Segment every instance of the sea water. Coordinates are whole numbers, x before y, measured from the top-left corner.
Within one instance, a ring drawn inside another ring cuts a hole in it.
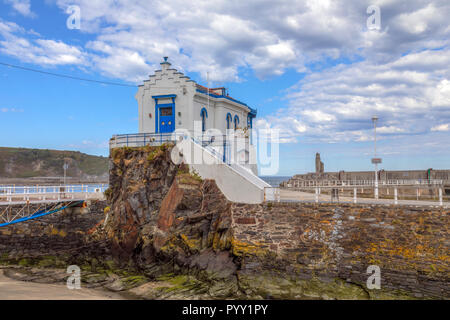
[[[289,180],[292,177],[288,176],[260,176],[260,178],[269,184],[273,187],[277,187],[279,186],[281,182]]]

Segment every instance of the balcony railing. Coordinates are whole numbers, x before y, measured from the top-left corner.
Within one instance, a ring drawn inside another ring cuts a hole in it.
[[[125,134],[115,135],[111,138],[109,143],[110,149],[124,147],[140,147],[148,145],[151,146],[158,146],[164,143],[171,142],[176,142],[177,138],[183,136],[180,134],[178,135],[174,133],[138,133],[136,134]]]

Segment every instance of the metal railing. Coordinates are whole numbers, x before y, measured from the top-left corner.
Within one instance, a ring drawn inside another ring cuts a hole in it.
[[[295,180],[285,185],[289,188],[311,188],[322,187],[326,188],[328,187],[332,188],[361,187],[375,187],[375,180]],[[443,186],[443,180],[435,179],[430,180],[426,179],[406,180],[378,180],[378,187],[389,186]]]
[[[109,142],[110,149],[124,147],[140,147],[148,145],[151,146],[158,146],[164,143],[169,142],[175,142],[179,136],[183,136],[182,134],[172,133],[138,133],[136,134],[127,134],[113,135]]]
[[[222,136],[217,139],[216,136],[213,140],[210,136],[203,136],[196,137],[191,137],[192,141],[197,144],[201,145],[204,149],[208,150],[212,155],[220,161],[229,164],[229,143],[227,143],[226,136]]]
[[[126,134],[114,135],[110,140],[109,145],[110,149],[116,148],[127,147],[159,146],[168,142],[176,143],[180,138],[187,139],[191,139],[195,142],[206,148],[223,162],[230,163],[231,156],[230,143],[228,135],[219,135],[199,134],[195,135],[194,132],[186,132],[158,133],[148,133]]]
[[[219,152],[209,145],[204,146],[201,142],[196,139],[192,138],[193,142],[202,146],[204,151],[208,152],[217,159],[217,160],[226,165],[233,171],[254,185],[258,188],[263,191],[264,195],[264,201],[280,201],[280,192],[279,188],[270,186],[269,184],[238,163],[232,163],[229,161],[225,161],[225,156]],[[224,144],[224,153],[227,151]]]
[[[170,133],[145,133],[127,134],[113,135],[109,143],[110,149],[124,147],[133,147],[154,146],[159,146],[170,141],[174,143],[181,138],[185,139],[190,138],[204,147],[210,147],[209,150],[216,155],[220,157],[221,161],[227,161],[228,148],[229,144],[225,135],[221,136],[200,135],[194,136],[190,131],[189,133],[183,132],[174,132]],[[220,148],[222,152],[216,151]]]
[[[35,200],[46,200],[77,199],[99,198],[108,187],[108,184],[95,184],[91,185],[85,184],[80,184],[78,185],[69,185],[47,186],[38,185],[34,186],[29,186],[7,185],[0,186],[0,202],[26,201]]]
[[[228,163],[232,160],[231,149],[233,139],[247,139],[249,144],[251,142],[248,136],[240,136],[231,134],[221,135],[205,132],[199,132],[184,130],[186,131],[176,131],[169,133],[143,133],[125,134],[113,135],[109,142],[110,149],[125,147],[159,146],[165,143],[170,142],[176,143],[181,138],[185,139],[192,138],[204,147],[210,146],[214,149],[216,153],[219,153],[223,161]]]
[[[344,195],[345,200],[343,202],[364,203],[383,203],[389,204],[391,200],[389,199],[393,199],[393,204],[397,205],[399,204],[399,200],[398,185],[390,187],[394,189],[393,198],[388,197],[387,198],[385,194],[384,197],[380,199],[374,199],[363,197],[358,198],[358,187],[354,186],[353,189],[353,197],[350,201],[350,194]],[[417,199],[403,199],[403,201],[413,201],[409,204],[422,204],[426,203],[429,205],[434,205],[433,200],[436,198],[433,196],[427,200],[419,199],[419,193],[417,193]],[[331,198],[331,202],[340,202],[339,197],[339,188],[332,188],[330,194]],[[323,198],[321,201],[321,187],[315,187],[315,203],[323,202]],[[436,204],[442,206],[444,205],[443,198],[443,189],[440,187],[438,190],[438,196]],[[402,194],[403,197],[408,197],[408,195]],[[386,195],[389,196],[389,194]]]
[[[202,147],[209,152],[217,159],[225,164],[238,174],[256,186],[261,189],[268,188],[272,188],[269,184],[257,176],[241,165],[222,160],[223,154],[216,151],[213,147],[209,146],[204,146],[196,139],[192,138],[193,142],[203,146]]]

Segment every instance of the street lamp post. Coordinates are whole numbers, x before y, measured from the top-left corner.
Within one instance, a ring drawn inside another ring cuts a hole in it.
[[[64,187],[66,184],[66,171],[68,168],[68,163],[64,163],[63,167],[64,171]]]
[[[377,199],[379,198],[378,187],[378,164],[381,163],[381,158],[377,158],[376,151],[376,123],[378,119],[378,118],[376,115],[372,117],[372,120],[374,124],[374,158],[372,158],[372,162],[375,166],[375,176],[374,195],[375,199]]]

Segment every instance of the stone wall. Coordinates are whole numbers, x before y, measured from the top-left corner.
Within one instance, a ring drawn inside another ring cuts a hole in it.
[[[273,278],[284,278],[287,284],[303,280],[316,280],[322,283],[338,284],[335,293],[349,284],[353,294],[359,296],[382,297],[397,296],[450,298],[450,239],[449,235],[450,223],[448,210],[429,208],[334,204],[275,203],[264,205],[254,205],[232,204],[233,232],[236,246],[234,248],[235,253],[244,257],[238,272],[255,282],[264,272]],[[381,269],[381,290],[367,290],[366,281],[369,276],[366,272],[369,265],[378,265]],[[275,280],[270,285],[282,291],[283,287]],[[272,262],[265,258],[271,255],[275,258]],[[286,293],[294,293],[291,286]],[[323,287],[315,293],[325,292]],[[265,291],[263,287],[257,289]]]
[[[65,267],[72,263],[78,264],[95,259],[102,261],[108,260],[109,254],[109,243],[105,238],[97,240],[90,235],[96,226],[103,221],[106,201],[93,201],[85,208],[75,207],[66,209],[62,211],[35,219],[0,228],[0,263],[17,263],[25,265],[43,265]],[[37,209],[36,205],[30,205],[30,211]],[[20,210],[23,206],[15,206],[12,210]]]
[[[182,165],[175,165],[170,161],[171,146],[114,149],[111,156],[111,188],[107,193],[112,208],[104,230],[112,242],[113,255],[122,263],[132,263],[148,277],[159,277],[165,274],[188,274],[202,280],[209,295],[216,298],[261,298],[318,299],[339,298],[347,299],[390,298],[450,298],[449,212],[442,209],[430,208],[333,204],[279,203],[253,204],[241,204],[228,201],[213,180],[203,180],[192,174]],[[369,276],[366,272],[369,264],[381,267],[381,290],[368,289],[365,282]]]

